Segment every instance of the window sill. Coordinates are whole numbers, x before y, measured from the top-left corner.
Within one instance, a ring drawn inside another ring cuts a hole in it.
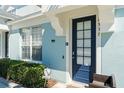
[[[31,63],[35,63],[42,64],[42,61],[38,61],[27,59],[21,59],[22,61],[26,61]]]

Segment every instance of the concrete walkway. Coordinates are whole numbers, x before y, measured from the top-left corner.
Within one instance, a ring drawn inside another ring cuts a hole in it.
[[[18,84],[8,81],[1,77],[0,78],[0,88],[24,88]]]
[[[54,86],[50,87],[52,88],[86,88],[84,87],[89,85],[82,83],[73,81],[69,83],[64,84],[66,83],[57,82]]]
[[[83,83],[77,82],[71,81],[73,82],[67,83],[57,82],[52,86],[50,87],[53,88],[86,88],[84,87],[88,85]],[[0,77],[0,88],[24,88],[18,84],[8,81],[3,78]]]

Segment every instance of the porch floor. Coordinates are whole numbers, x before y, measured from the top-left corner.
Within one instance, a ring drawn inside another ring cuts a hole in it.
[[[73,81],[69,83],[55,82],[57,83],[54,82],[53,86],[49,87],[52,88],[85,88],[85,86],[89,86],[87,84]]]
[[[50,80],[49,83],[48,89],[49,88],[86,88],[84,87],[88,85],[83,83],[73,81],[69,83],[66,83],[58,82],[54,80]],[[0,77],[0,88],[24,88],[19,85],[15,83],[10,82]]]

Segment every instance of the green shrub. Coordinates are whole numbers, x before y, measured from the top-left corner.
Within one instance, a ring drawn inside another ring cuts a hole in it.
[[[25,86],[27,86],[31,88],[38,88],[42,86],[43,88],[44,84],[44,81],[46,80],[42,79],[43,73],[41,72],[43,72],[41,68],[37,68],[31,67],[31,69],[30,67],[26,73],[25,73],[23,81],[22,79],[22,84]]]
[[[10,67],[7,75],[8,75],[8,79],[10,79],[17,82],[21,82],[23,77],[24,77],[24,73],[28,70],[28,67],[23,66],[22,64],[17,64],[19,65],[14,65]]]
[[[44,87],[44,83],[45,81],[46,80],[42,79],[43,73],[45,67],[43,65],[34,63],[30,63],[22,61],[15,60],[5,59],[0,59],[0,76],[9,79],[7,80],[12,80],[18,83],[23,85],[25,87],[34,88],[34,87],[38,88],[40,87]]]
[[[0,77],[2,77],[7,78],[7,74],[10,62],[9,63],[9,59],[0,59]]]

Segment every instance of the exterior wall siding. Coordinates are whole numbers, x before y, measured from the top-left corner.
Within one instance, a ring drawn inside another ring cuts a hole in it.
[[[9,37],[9,57],[12,59],[17,59],[15,60],[20,59],[20,35],[19,30],[13,30],[15,31],[11,31]]]
[[[27,19],[27,20],[16,23],[11,26],[12,28],[12,30],[21,29],[19,28],[27,27],[35,25],[41,24],[42,27],[44,31],[43,35],[42,58],[42,63],[51,68],[52,70],[52,75],[51,73],[52,78],[63,82],[71,82],[72,80],[72,35],[71,37],[72,31],[72,19],[82,17],[93,15],[96,15],[97,17],[97,19],[95,20],[98,20],[98,11],[96,6],[86,6],[81,8],[72,10],[64,13],[57,14],[56,16],[59,18],[60,24],[64,31],[64,36],[59,36],[59,37],[55,35],[55,31],[49,22],[49,20],[44,16],[39,16],[31,19]],[[97,73],[100,73],[101,71],[101,59],[99,58],[97,58],[97,63],[99,63],[97,67]],[[97,44],[97,55],[101,56],[101,52],[98,48],[100,47],[98,43],[101,43],[99,42],[100,36],[95,35],[99,38]],[[20,41],[19,38],[20,35],[16,33],[17,36],[13,37],[15,36],[11,34],[13,38],[12,37],[11,41],[12,43],[12,38],[14,40],[17,38],[18,41]],[[19,47],[20,51],[17,52],[19,52],[17,57],[19,58],[21,55],[21,50]],[[15,57],[17,55],[12,55],[13,52],[12,52],[10,48],[11,53],[10,54]],[[98,27],[96,30],[96,35],[98,32]],[[66,42],[68,42],[68,46],[65,45]],[[19,46],[18,42],[17,44],[17,46]],[[97,26],[98,23],[96,23]],[[53,41],[53,42],[51,41],[52,39]],[[55,39],[55,43],[54,41]],[[63,58],[64,56],[64,60]]]
[[[57,15],[59,18],[61,26],[63,27],[64,33],[66,36],[62,36],[58,37],[55,35],[55,31],[51,25],[50,23],[44,23],[40,26],[42,26],[43,33],[42,42],[42,63],[46,65],[47,67],[51,68],[51,76],[52,78],[60,81],[65,82],[67,81],[67,71],[69,75],[68,74],[68,78],[72,72],[71,69],[72,71],[72,58],[70,57],[72,54],[72,41],[71,32],[70,32],[72,29],[71,20],[75,18],[92,15],[95,14],[97,17],[98,19],[98,11],[96,6],[87,6],[87,8],[81,8],[77,10],[73,10],[69,12],[64,13]],[[101,34],[101,37],[99,36],[97,34],[98,34],[98,30],[97,28],[96,34],[97,38],[96,37],[97,45],[97,73],[100,73],[109,75],[114,74],[116,79],[117,87],[124,87],[124,83],[123,78],[124,78],[123,71],[123,66],[124,62],[123,61],[124,55],[123,50],[124,52],[124,29],[124,9],[122,8],[120,9],[115,9],[115,31],[113,32],[106,32]],[[39,24],[44,21],[44,22],[48,21],[44,16],[43,18],[39,16],[39,17],[20,22],[12,26],[13,31],[10,32],[9,41],[9,57],[13,59],[19,59],[21,58],[20,43],[21,42],[19,30],[14,30],[17,29],[22,28],[27,26],[31,26]],[[69,46],[67,47],[66,47],[65,43],[68,42],[69,42]],[[99,50],[100,47],[103,50]],[[100,37],[101,39],[101,41],[100,42]],[[97,22],[96,25],[98,24]],[[102,61],[102,65],[101,63]]]
[[[117,87],[124,87],[124,82],[123,78],[124,78],[123,72],[124,60],[123,62],[124,56],[124,51],[123,53],[124,49],[124,29],[123,31],[124,27],[124,12],[123,14],[124,9],[116,9],[115,12],[115,30],[112,34],[112,32],[107,33],[103,33],[102,36],[102,72],[103,74],[107,74],[109,75],[114,74],[115,76]]]
[[[65,43],[66,39],[63,35],[63,37],[59,37],[55,36],[55,31],[52,27],[50,23],[44,23],[46,24],[42,24],[42,29],[44,30],[43,35],[43,43],[42,54],[43,64],[47,65],[46,66],[51,68],[52,69],[51,76],[54,79],[64,82],[66,82],[66,48]]]
[[[76,19],[77,18],[89,16],[94,15],[96,15],[96,39],[97,37],[96,44],[96,55],[99,56],[95,59],[97,60],[96,63],[97,64],[96,67],[96,73],[101,73],[101,43],[100,39],[101,41],[101,36],[98,36],[98,20],[97,22],[98,18],[98,10],[97,6],[85,6],[87,7],[83,7],[73,10],[63,13],[61,13],[57,15],[59,18],[60,24],[62,27],[64,31],[64,33],[66,36],[66,42],[70,43],[69,44],[66,48],[66,67],[67,71],[66,72],[67,74],[66,78],[67,76],[67,81],[69,82],[73,81],[72,78],[72,68],[73,70],[72,65],[72,19]]]
[[[1,31],[0,34],[0,49],[1,47],[0,52],[0,58],[4,58],[5,56],[5,32]]]
[[[64,82],[66,82],[66,45],[65,47],[66,38],[63,36],[59,37],[55,36],[55,31],[51,25],[50,23],[45,23],[41,24],[41,26],[43,31],[42,36],[43,34],[42,39],[42,63],[46,65],[47,67],[51,68],[51,78]],[[15,30],[14,30],[10,32],[9,41],[9,57],[12,59],[17,59],[15,60],[21,59],[21,38],[20,34],[19,29]]]

